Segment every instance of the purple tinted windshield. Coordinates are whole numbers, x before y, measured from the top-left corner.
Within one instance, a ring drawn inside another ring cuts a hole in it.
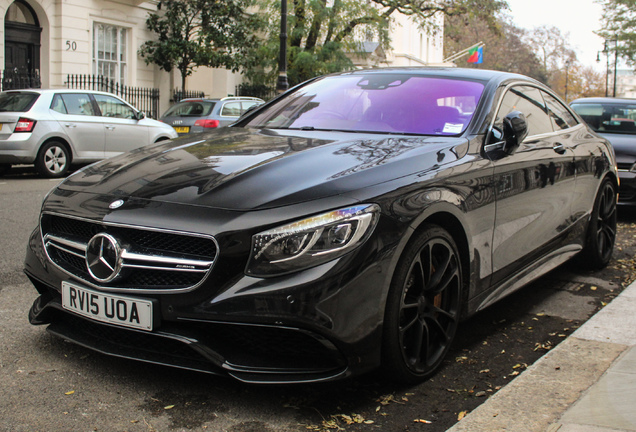
[[[364,75],[343,75],[323,78],[299,89],[260,114],[246,125],[250,127],[341,130],[435,135],[457,135],[464,131],[471,119],[484,89],[484,84],[477,82],[442,78],[396,74],[374,74]]]

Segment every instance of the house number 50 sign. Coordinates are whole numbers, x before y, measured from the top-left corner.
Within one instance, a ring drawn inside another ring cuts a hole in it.
[[[66,51],[76,51],[77,47],[77,42],[75,41],[67,40],[66,43]]]

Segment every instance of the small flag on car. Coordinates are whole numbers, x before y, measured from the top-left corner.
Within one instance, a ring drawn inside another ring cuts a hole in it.
[[[472,63],[479,64],[483,63],[483,47],[475,47],[469,50],[469,56],[467,60],[468,63]]]

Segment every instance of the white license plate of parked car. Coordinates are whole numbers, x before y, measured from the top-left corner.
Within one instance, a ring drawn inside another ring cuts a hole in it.
[[[153,305],[152,301],[125,296],[108,294],[96,291],[67,282],[62,282],[62,304],[63,308],[94,320],[138,329],[153,330]]]

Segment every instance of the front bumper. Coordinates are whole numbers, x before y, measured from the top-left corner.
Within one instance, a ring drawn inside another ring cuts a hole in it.
[[[236,266],[234,257],[221,257],[205,282],[191,291],[174,293],[134,292],[135,297],[154,300],[159,325],[151,332],[126,328],[85,318],[62,308],[60,288],[63,280],[82,285],[84,281],[53,265],[46,254],[39,229],[35,229],[30,239],[25,262],[25,271],[40,294],[30,310],[29,319],[32,324],[49,324],[48,331],[57,336],[102,353],[114,356],[232,377],[249,383],[293,383],[327,381],[365,372],[379,366],[381,357],[382,325],[389,270],[393,248],[385,239],[379,240],[373,236],[358,249],[334,261],[290,275],[264,279],[245,276],[242,271],[245,263]]]

